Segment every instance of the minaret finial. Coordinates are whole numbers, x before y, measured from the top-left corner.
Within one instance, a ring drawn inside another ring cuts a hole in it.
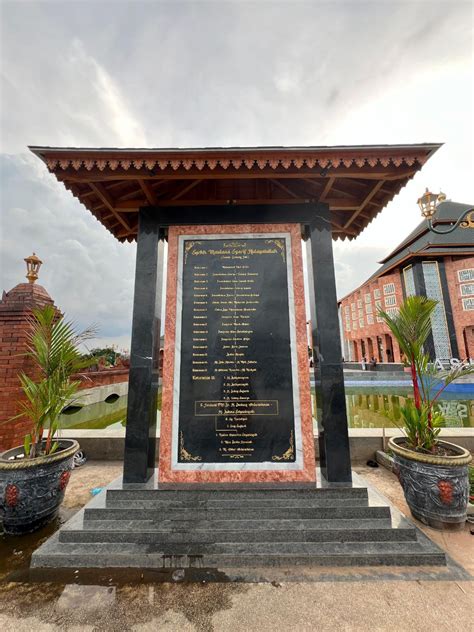
[[[38,275],[39,269],[42,265],[42,261],[38,258],[34,252],[31,256],[24,259],[26,263],[27,267],[27,271],[26,278],[28,279],[29,283],[33,284],[38,279]]]

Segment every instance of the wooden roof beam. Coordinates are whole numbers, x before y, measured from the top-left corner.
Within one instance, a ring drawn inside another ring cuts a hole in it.
[[[320,202],[324,202],[326,198],[334,184],[335,179],[334,175],[327,180],[327,181],[324,187],[318,200]]]
[[[360,200],[345,198],[329,198],[324,201],[326,202],[332,210],[353,211],[357,210],[361,204]],[[115,202],[114,207],[117,212],[124,213],[136,212],[140,208],[144,206],[148,206],[148,200],[143,198],[126,200],[119,200]],[[274,198],[251,198],[246,200],[235,199],[236,204],[243,203],[250,204],[271,203]],[[186,192],[184,190],[177,195],[168,199],[160,199],[157,206],[164,205],[169,205],[173,202],[176,207],[183,202],[178,202],[179,198]],[[291,199],[285,198],[279,199],[279,203],[306,203],[309,198],[293,196]],[[223,198],[219,198],[216,200],[209,200],[209,203],[218,202],[221,204],[226,204],[228,200]],[[201,200],[186,200],[186,204],[192,204],[199,203]],[[100,210],[105,204],[95,206],[94,210]]]
[[[115,200],[115,206],[117,206],[117,203],[136,198],[142,194],[142,190],[140,186],[138,189],[135,188],[126,192],[124,192],[116,197]]]
[[[205,180],[203,180],[198,179],[183,188],[176,194],[171,197],[170,200],[177,200],[187,193],[189,191],[199,184]]]
[[[103,187],[100,183],[89,183],[90,188],[95,191],[97,195],[120,223],[126,229],[130,230],[130,227],[128,223],[116,210],[114,206],[114,201],[108,193]]]
[[[384,185],[385,181],[381,180],[376,184],[362,202],[360,206],[357,210],[349,219],[344,225],[344,229],[347,229],[352,222],[361,214],[365,207],[368,203]]]
[[[150,187],[149,181],[145,181],[145,180],[141,178],[137,180],[149,204],[153,206],[158,204],[158,199],[155,192],[151,186]]]
[[[322,191],[321,192],[319,185],[315,183],[317,179],[313,178],[304,178],[304,181],[312,185],[318,192],[318,202],[327,202],[327,197],[332,190],[344,197],[340,198],[354,202],[356,209],[360,205],[361,199],[355,196],[355,193],[336,184],[337,177],[334,176],[328,179]],[[367,190],[367,182],[364,186],[364,194]],[[349,181],[347,181],[349,185],[353,183],[353,178]]]
[[[330,206],[338,204],[343,208],[359,208],[360,200],[354,197],[349,193],[339,187],[337,188],[333,185],[337,177],[333,176],[328,179],[324,187],[321,191],[319,186],[316,184],[315,179],[307,178],[303,178],[304,181],[311,185],[316,189],[318,194],[317,201],[327,203],[331,202]],[[326,198],[332,189],[349,197],[336,198],[329,200]]]
[[[332,226],[339,230],[335,231],[336,232],[342,232],[345,234],[350,235],[357,236],[358,233],[355,231],[350,229],[346,229],[332,219],[331,218],[331,222]]]
[[[292,198],[299,199],[303,196],[297,194],[294,192],[288,187],[279,182],[277,179],[270,179],[270,182],[276,186],[277,187],[289,194]]]

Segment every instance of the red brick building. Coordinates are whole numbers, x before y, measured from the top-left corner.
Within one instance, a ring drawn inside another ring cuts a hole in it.
[[[438,305],[432,316],[432,333],[427,341],[426,348],[432,359],[446,360],[450,358],[474,358],[474,209],[453,233],[441,235],[428,231],[425,220],[391,253],[381,262],[382,266],[361,286],[339,301],[341,325],[343,336],[345,359],[351,361],[361,361],[363,357],[369,359],[374,356],[380,362],[400,362],[400,350],[388,328],[377,314],[378,308],[394,313],[406,296],[414,294],[425,295],[438,301]],[[446,201],[439,206],[434,224],[441,230],[445,230],[472,206]]]

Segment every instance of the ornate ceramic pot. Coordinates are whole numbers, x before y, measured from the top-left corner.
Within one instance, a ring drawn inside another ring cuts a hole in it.
[[[0,520],[3,524],[4,532],[10,534],[20,534],[35,531],[55,518],[63,498],[73,464],[74,455],[79,448],[78,441],[62,439],[59,442],[59,448],[54,454],[29,460],[25,459],[14,459],[16,455],[24,453],[22,447],[14,448],[0,454]]]
[[[459,446],[443,441],[437,443],[455,453],[451,456],[440,456],[415,452],[403,446],[404,438],[391,438],[388,445],[394,456],[394,462],[393,471],[397,476],[404,491],[406,501],[414,517],[432,528],[456,530],[462,529],[466,520],[469,491],[468,474],[468,465],[472,458],[470,452]]]

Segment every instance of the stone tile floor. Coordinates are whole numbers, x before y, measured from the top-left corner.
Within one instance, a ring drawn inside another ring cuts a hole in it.
[[[472,630],[472,611],[474,604],[474,581],[408,581],[402,569],[391,569],[390,580],[383,569],[375,579],[364,574],[363,569],[350,569],[351,582],[346,575],[320,581],[313,576],[309,582],[287,582],[231,584],[183,584],[85,585],[54,583],[33,584],[22,581],[22,573],[34,548],[57,528],[57,523],[33,538],[0,541],[0,630],[7,632],[100,631],[134,631],[185,632],[294,631],[363,631],[458,632]],[[73,472],[62,512],[62,520],[66,519],[87,502],[92,488],[104,486],[121,473],[121,463],[89,463]],[[421,528],[467,570],[474,574],[474,537],[469,532],[440,534],[428,528]],[[355,467],[357,471],[404,513],[408,513],[401,490],[395,477],[383,468]],[[13,582],[10,573],[16,570]]]

